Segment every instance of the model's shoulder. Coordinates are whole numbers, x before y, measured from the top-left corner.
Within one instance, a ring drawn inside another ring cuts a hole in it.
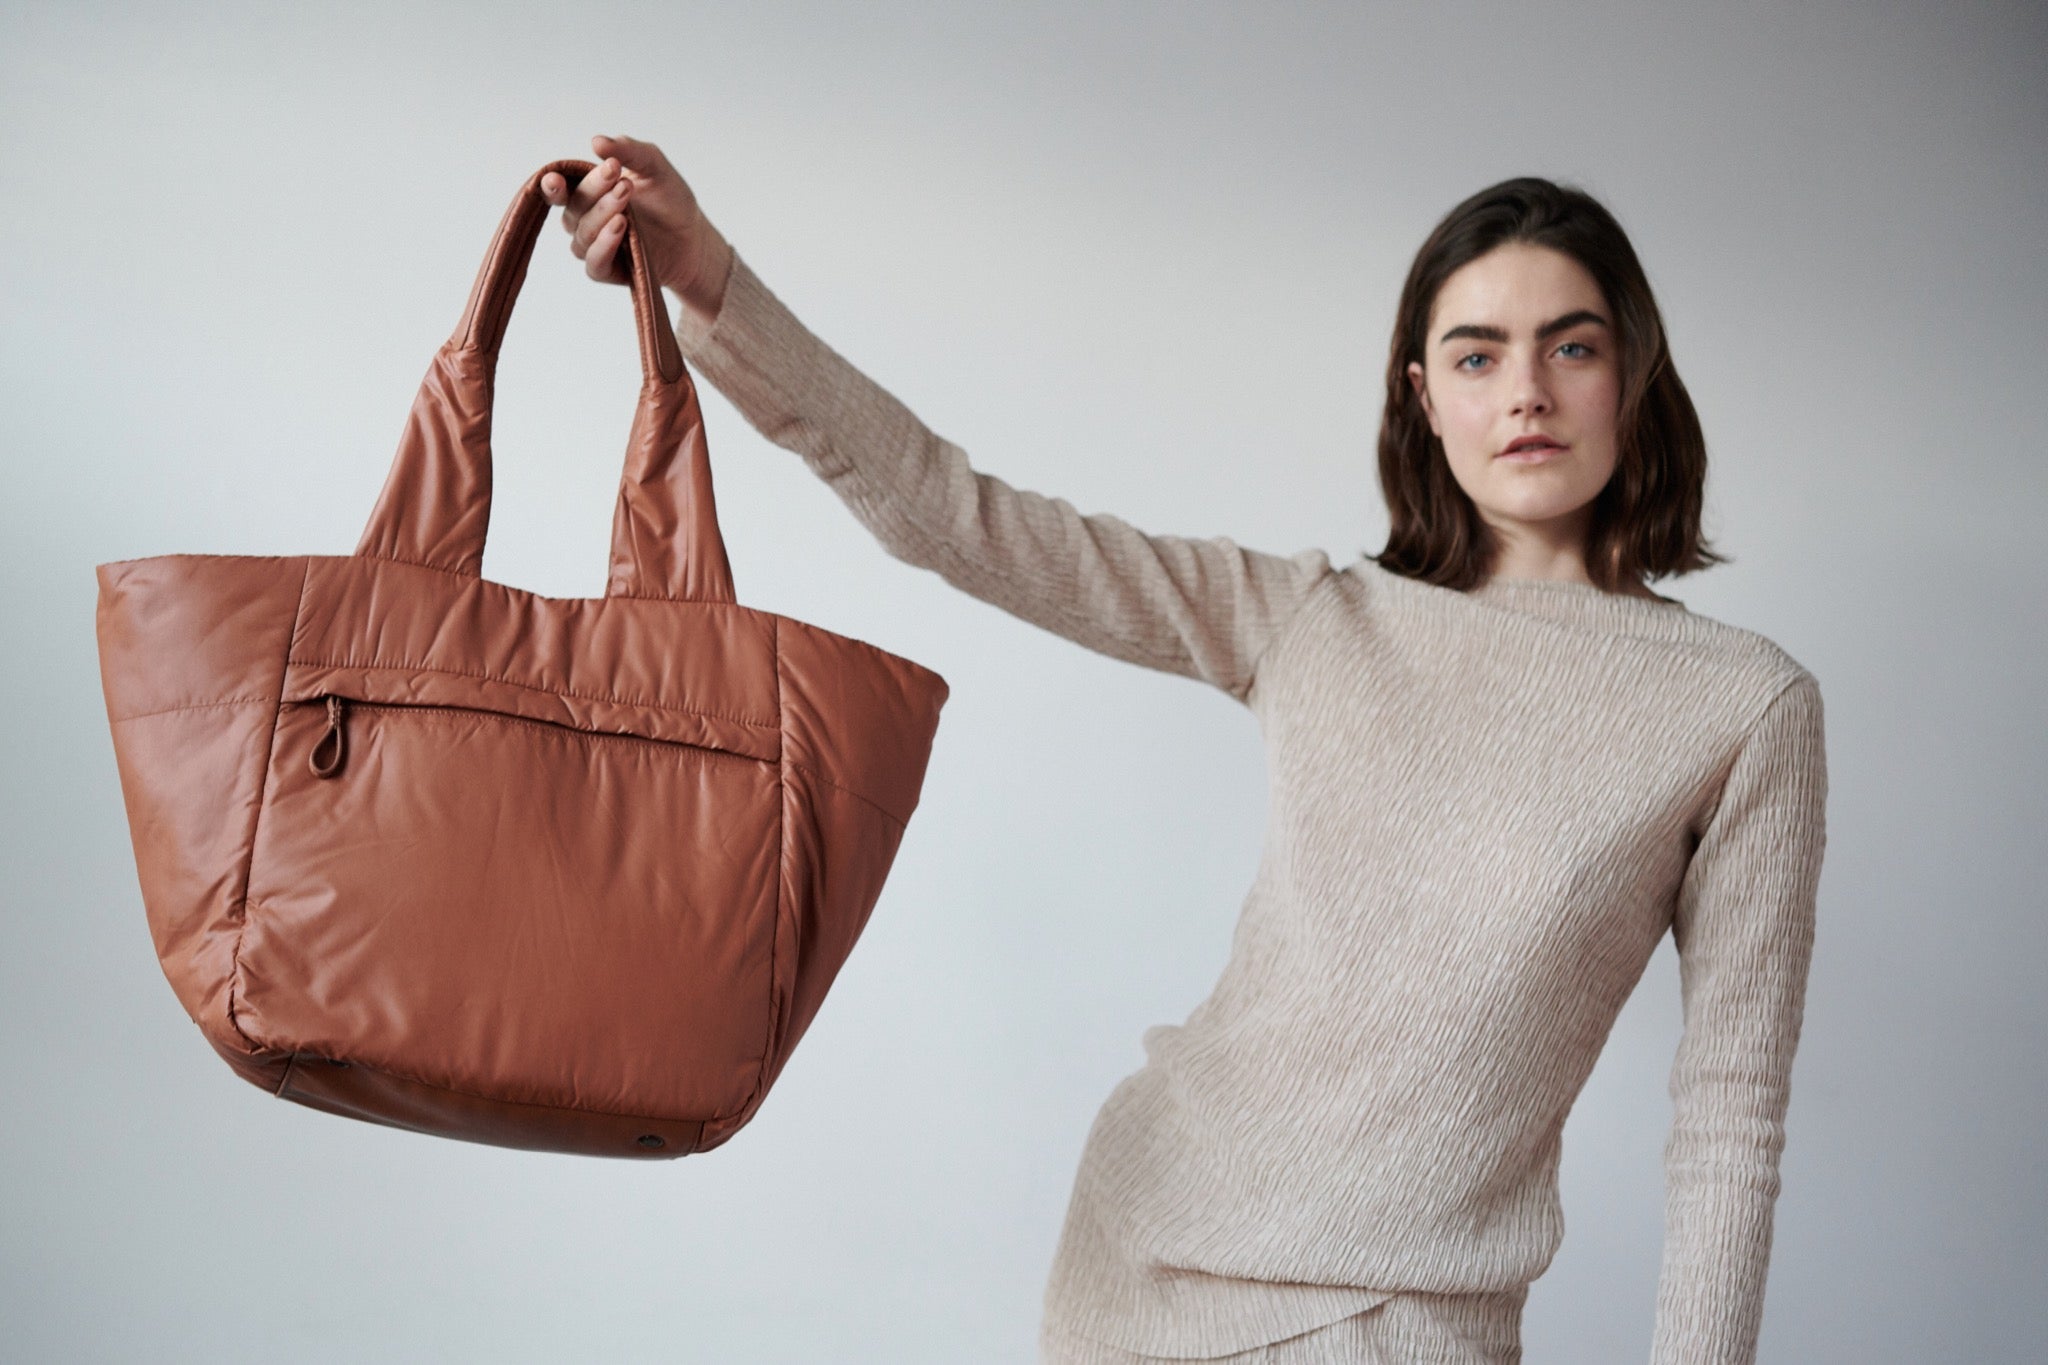
[[[1693,636],[1697,645],[1723,657],[1732,668],[1758,677],[1765,690],[1773,694],[1797,682],[1818,689],[1818,680],[1809,668],[1780,642],[1760,631],[1688,609],[1687,616],[1694,627]]]
[[[1420,586],[1413,580],[1383,567],[1369,553],[1361,552],[1346,563],[1334,562],[1329,576],[1333,587],[1357,601],[1385,598],[1398,592],[1415,590]]]

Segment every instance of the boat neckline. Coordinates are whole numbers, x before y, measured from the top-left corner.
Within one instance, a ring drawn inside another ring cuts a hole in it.
[[[1497,604],[1520,603],[1532,606],[1537,602],[1546,602],[1569,615],[1591,612],[1603,615],[1630,614],[1653,618],[1695,618],[1683,601],[1662,596],[1644,597],[1606,590],[1589,583],[1556,579],[1517,577],[1493,577],[1468,590],[1453,589],[1392,571],[1366,555],[1359,561],[1382,577],[1408,589],[1429,593],[1446,593],[1462,599]]]
[[[1491,590],[1557,590],[1624,603],[1636,603],[1653,608],[1686,608],[1682,601],[1657,595],[1648,597],[1605,590],[1592,584],[1569,580],[1517,577],[1494,577],[1472,590],[1473,594],[1483,594]]]

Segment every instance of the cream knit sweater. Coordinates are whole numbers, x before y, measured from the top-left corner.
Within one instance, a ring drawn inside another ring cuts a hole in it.
[[[999,481],[807,330],[736,256],[719,316],[707,327],[684,309],[677,330],[687,360],[767,438],[799,454],[893,555],[1009,612],[1108,656],[1213,683],[1257,716],[1268,752],[1270,827],[1220,981],[1184,1022],[1146,1031],[1147,1063],[1115,1087],[1089,1132],[1045,1302],[1049,1322],[1132,1351],[1219,1355],[1306,1331],[1407,1291],[1474,1293],[1524,1286],[1544,1271],[1563,1236],[1556,1178],[1562,1125],[1626,999],[1667,930],[1680,953],[1685,1028],[1672,1071],[1666,1229],[1653,1352],[1655,1362],[1751,1362],[1759,1328],[1791,1066],[1800,1027],[1823,845],[1826,784],[1821,697],[1814,676],[1770,640],[1666,602],[1548,581],[1496,580],[1469,595],[1402,577],[1364,558],[1339,570],[1317,549],[1282,558],[1213,539],[1160,536]]]

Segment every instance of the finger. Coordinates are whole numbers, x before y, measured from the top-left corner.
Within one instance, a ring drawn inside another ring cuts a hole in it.
[[[550,171],[541,177],[540,188],[543,196],[551,205],[562,206],[571,202],[572,195],[567,178],[558,172]],[[583,192],[584,204],[571,206],[577,213],[587,206],[588,199],[602,193],[604,188],[603,182],[592,185],[592,179],[602,167],[598,167],[587,173],[578,184],[577,190]]]
[[[563,227],[574,235],[579,251],[602,223],[591,224],[589,234],[581,231],[586,215],[617,183],[620,170],[619,164],[615,159],[607,158],[585,175],[565,197],[550,196],[550,202],[559,204],[564,208]]]
[[[593,148],[599,156],[615,158],[626,168],[637,174],[650,175],[655,173],[662,161],[660,150],[655,144],[624,136],[596,135],[592,140]]]
[[[561,221],[564,230],[571,233],[573,250],[580,256],[589,236],[600,224],[591,224],[588,232],[579,233],[594,199],[601,195],[602,189],[591,184],[600,167],[586,173],[572,190],[565,177],[558,177],[551,173],[549,177],[544,177],[544,191],[548,180],[554,180],[555,190],[547,194],[550,203],[564,208]]]
[[[610,281],[619,276],[614,267],[620,246],[624,239],[627,217],[623,212],[616,215],[597,233],[590,250],[584,256],[586,272],[593,280]]]
[[[627,183],[622,181],[615,185],[579,216],[573,231],[572,240],[580,256],[591,246],[598,234],[604,231],[623,210],[630,193]]]
[[[551,205],[562,206],[570,196],[569,184],[565,177],[558,172],[551,171],[544,174],[539,183],[539,187],[543,196]],[[600,187],[592,193],[602,192]],[[587,173],[584,184],[590,179]]]
[[[598,135],[592,138],[593,148],[601,158],[616,157],[623,161],[635,156],[644,145],[636,140],[626,136]]]

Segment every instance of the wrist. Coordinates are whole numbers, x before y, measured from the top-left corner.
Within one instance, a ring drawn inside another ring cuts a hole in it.
[[[721,307],[733,259],[733,251],[728,241],[707,220],[703,225],[702,241],[691,269],[684,278],[662,281],[678,295],[684,306],[707,324],[715,319]]]

